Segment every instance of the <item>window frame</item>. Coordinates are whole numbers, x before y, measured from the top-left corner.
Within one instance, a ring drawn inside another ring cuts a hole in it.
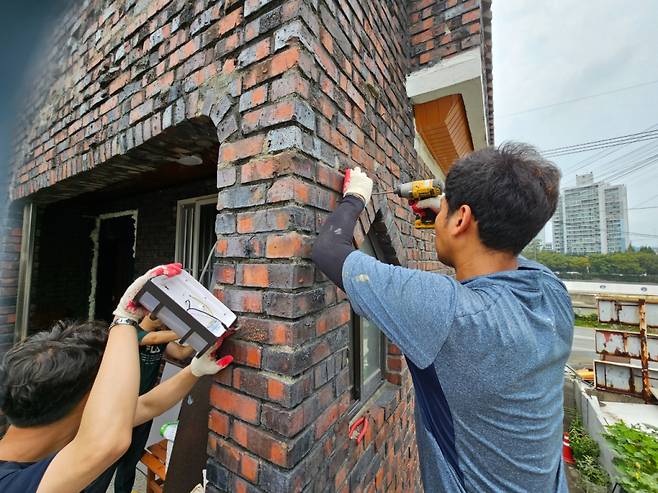
[[[387,340],[383,332],[379,328],[379,342],[380,346],[379,357],[379,369],[364,381],[363,376],[363,365],[364,361],[363,348],[363,327],[362,323],[363,317],[358,315],[352,309],[352,320],[350,344],[350,368],[353,391],[353,396],[358,402],[363,402],[370,398],[382,384],[386,381],[385,376],[387,345]],[[376,259],[382,261],[385,257],[382,249],[373,233],[371,229],[365,237],[359,250],[363,251],[362,248],[366,240],[371,247]]]
[[[196,280],[202,272],[197,272],[199,263],[199,243],[200,211],[201,207],[210,204],[217,204],[217,194],[211,194],[180,200],[177,203],[176,225],[175,246],[175,262],[179,262],[183,264],[183,268],[189,272]],[[191,266],[186,266],[183,256],[185,252],[182,244],[185,240],[182,229],[187,225],[184,222],[184,214],[185,208],[191,205],[195,206],[192,226],[192,233],[193,235],[191,249]]]

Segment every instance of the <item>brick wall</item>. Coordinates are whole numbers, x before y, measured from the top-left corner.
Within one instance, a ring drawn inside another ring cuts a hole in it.
[[[21,204],[14,204],[7,212],[0,223],[0,357],[13,345],[16,299],[18,284],[18,262],[20,254],[22,219],[22,209]]]
[[[16,299],[18,284],[18,263],[20,251],[22,222],[22,209],[21,204],[15,204],[6,209],[6,214],[0,218],[0,360],[13,344],[14,338],[14,326],[16,318]],[[0,438],[4,435],[6,428],[6,420],[0,412]]]
[[[434,64],[445,58],[482,44],[482,10],[479,0],[414,0],[409,3],[412,58],[411,68],[413,70]]]
[[[410,72],[427,68],[445,59],[467,50],[479,47],[482,59],[486,122],[490,142],[494,143],[493,118],[493,92],[491,26],[491,0],[412,0],[408,2],[411,55]]]
[[[16,150],[12,198],[29,197],[49,201],[104,187],[190,153],[197,140],[220,142],[216,186],[218,191],[216,295],[240,315],[240,334],[225,343],[224,351],[235,355],[235,364],[216,378],[210,396],[208,460],[209,491],[415,491],[420,489],[413,415],[414,400],[409,373],[397,347],[386,344],[385,382],[367,403],[354,400],[350,367],[351,310],[344,294],[318,273],[308,257],[314,236],[339,198],[344,168],[359,165],[377,179],[376,190],[388,189],[397,183],[430,174],[418,161],[414,148],[413,112],[405,91],[405,77],[421,63],[410,40],[414,15],[434,3],[445,11],[445,2],[401,2],[326,0],[238,0],[189,2],[182,0],[95,0],[73,9],[51,42],[51,67],[35,84],[35,97],[25,111],[25,133]],[[358,246],[371,228],[382,244],[387,261],[415,268],[439,271],[431,233],[414,230],[408,205],[396,197],[377,196],[359,219],[354,238]],[[368,410],[370,430],[359,447],[347,437],[348,424],[358,413]],[[172,137],[172,127],[197,128],[202,121],[201,139]],[[217,136],[206,135],[208,122]]]
[[[344,167],[360,165],[377,178],[377,189],[391,188],[396,182],[427,174],[415,158],[412,110],[404,92],[409,48],[404,34],[408,17],[404,4],[369,1],[349,6],[343,2],[324,1],[315,6],[302,2],[246,2],[236,32],[243,32],[245,44],[230,52],[241,72],[242,90],[239,107],[240,131],[220,147],[218,182],[219,194],[217,296],[240,315],[241,335],[225,343],[224,351],[236,356],[236,364],[218,378],[211,393],[209,472],[214,491],[413,491],[420,488],[414,435],[413,406],[410,377],[397,348],[387,345],[386,381],[370,401],[357,403],[353,398],[349,351],[351,312],[344,295],[316,271],[308,257],[315,233],[338,200]],[[385,244],[388,260],[423,269],[439,269],[430,234],[413,230],[408,206],[397,199],[378,196],[361,217],[354,237],[358,246],[372,225]],[[347,437],[348,426],[356,413],[369,410],[370,430],[359,447]],[[287,13],[295,5],[294,16]]]

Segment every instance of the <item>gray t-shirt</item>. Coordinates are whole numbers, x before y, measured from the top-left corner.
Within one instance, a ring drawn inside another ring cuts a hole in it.
[[[564,493],[568,491],[561,460],[563,405],[563,370],[570,351],[573,332],[573,310],[565,286],[552,272],[540,264],[520,258],[518,270],[500,272],[459,282],[448,276],[384,264],[356,250],[348,256],[343,267],[343,280],[346,292],[355,311],[375,323],[407,358],[416,394],[416,429],[422,478],[426,492],[475,492]]]

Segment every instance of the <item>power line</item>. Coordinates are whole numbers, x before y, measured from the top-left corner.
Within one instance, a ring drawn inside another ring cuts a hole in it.
[[[658,128],[653,130],[646,130],[629,134],[622,135],[620,136],[607,138],[591,141],[584,143],[558,147],[545,150],[542,152],[545,154],[557,151],[593,144],[603,143],[608,142],[613,140],[631,138],[641,137],[647,134],[654,134],[658,132]]]
[[[629,208],[626,210],[641,210],[654,209],[658,209],[658,206],[650,206],[646,207],[641,207]]]
[[[585,158],[564,170],[567,174],[576,174],[576,172],[592,164],[599,159],[607,157],[620,151],[622,148],[614,148],[610,150],[604,150],[594,155]],[[647,149],[653,146],[657,146],[656,143],[651,142],[624,154],[617,156],[616,161],[609,161],[608,165],[618,164],[618,161],[630,157]],[[646,131],[658,127],[658,124],[654,124],[643,131]],[[621,147],[625,147],[633,144],[626,144]]]
[[[654,133],[640,136],[621,139],[614,139],[591,145],[580,145],[558,150],[545,151],[541,153],[545,156],[558,156],[564,154],[570,154],[582,151],[591,151],[621,145],[634,144],[632,143],[641,142],[647,140],[652,140],[658,137],[658,130]]]
[[[620,146],[630,144],[647,141],[651,140],[658,139],[658,133],[654,136],[647,136],[643,138],[639,138],[626,141],[616,142],[612,142],[607,144],[594,146],[593,147],[570,150],[552,154],[547,155],[547,154],[542,153],[546,158],[551,159],[557,158],[580,153],[584,152],[588,152]]]
[[[628,169],[622,169],[604,179],[611,181],[618,180],[629,175],[653,165],[658,161],[658,153],[644,160],[634,164],[632,168]]]
[[[560,148],[542,151],[542,155],[550,159],[567,155],[597,150],[640,142],[651,140],[658,138],[658,130],[654,130],[653,133],[648,133],[634,137],[622,137],[607,139],[603,141],[599,141]]]
[[[649,234],[641,233],[637,233],[626,231],[625,232],[626,234],[636,236],[654,238],[658,238],[658,235]]]
[[[642,160],[650,156],[658,150],[658,142],[651,142],[633,150],[619,155],[608,161],[597,162],[595,166],[593,162],[589,167],[591,172],[596,172],[598,181],[604,181],[606,177],[617,172],[619,169],[625,169],[629,166],[628,161],[637,163],[637,160]],[[567,188],[576,180],[578,172],[589,165],[585,164],[574,169],[568,174],[568,178],[565,178],[565,182],[562,188]],[[616,150],[611,151],[616,153]]]
[[[499,115],[496,118],[504,118],[532,112],[557,106],[568,104],[615,93],[629,90],[648,85],[654,84],[658,82],[658,78],[657,80],[649,81],[612,90],[604,92],[572,99],[557,102],[545,105],[525,109],[516,112]]]

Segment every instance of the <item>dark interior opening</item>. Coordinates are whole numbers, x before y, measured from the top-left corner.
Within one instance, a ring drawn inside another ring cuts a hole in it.
[[[123,216],[101,219],[99,228],[98,257],[96,276],[95,319],[111,322],[113,312],[126,288],[134,278],[134,269],[135,259],[134,255],[135,235],[135,221],[132,215]]]

